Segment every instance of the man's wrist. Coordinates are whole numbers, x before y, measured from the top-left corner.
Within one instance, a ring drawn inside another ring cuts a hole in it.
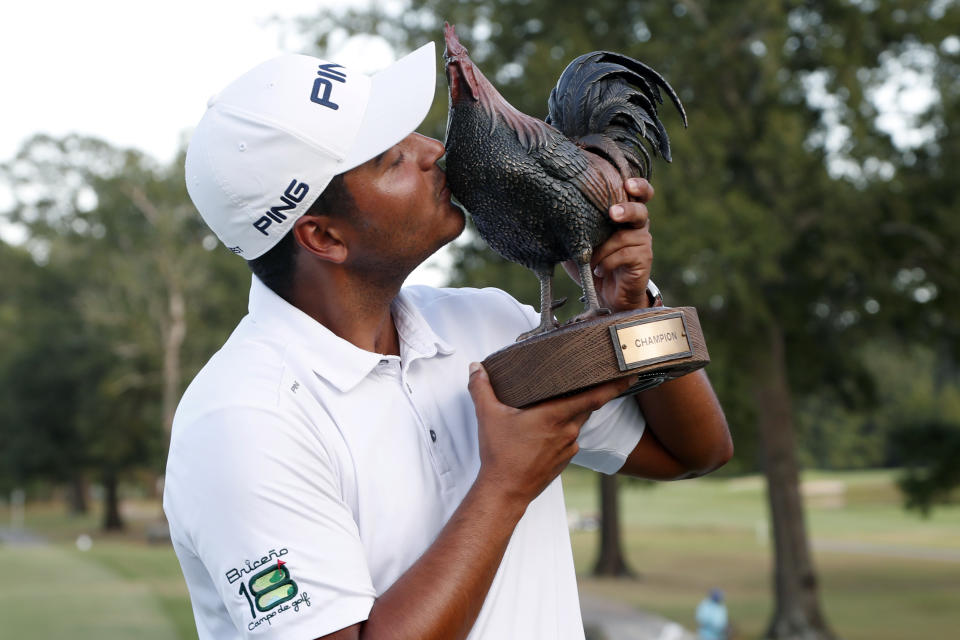
[[[472,498],[471,502],[484,512],[492,514],[506,523],[511,523],[514,527],[523,516],[532,498],[525,497],[521,491],[512,491],[504,487],[503,483],[493,478],[481,468],[468,494]]]

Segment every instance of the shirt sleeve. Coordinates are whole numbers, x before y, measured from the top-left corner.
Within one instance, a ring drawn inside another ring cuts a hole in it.
[[[594,412],[581,429],[578,439],[580,449],[571,462],[609,475],[619,470],[640,440],[645,429],[645,419],[635,399],[631,396],[613,400]]]
[[[352,510],[343,499],[336,462],[320,441],[313,426],[275,409],[236,407],[216,411],[180,428],[185,430],[172,447],[168,465],[165,506],[173,535],[201,561],[210,577],[205,586],[189,585],[190,589],[213,587],[237,631],[234,637],[312,640],[366,619],[376,596]]]
[[[579,451],[572,460],[573,463],[607,474],[612,474],[619,470],[640,440],[645,429],[645,419],[634,397],[617,398],[608,403],[598,411],[594,412],[581,429],[578,439]],[[539,314],[530,306],[519,303],[511,297],[514,303],[525,317],[531,329],[539,324]]]

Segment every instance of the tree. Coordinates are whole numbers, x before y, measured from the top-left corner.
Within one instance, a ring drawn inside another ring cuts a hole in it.
[[[887,340],[872,345],[866,360],[877,373],[880,402],[860,420],[887,436],[883,463],[900,468],[898,483],[903,493],[906,508],[916,510],[922,517],[929,517],[939,503],[947,503],[956,497],[955,491],[960,485],[960,469],[956,464],[960,456],[960,375],[955,371],[945,371],[942,365],[944,354],[934,345]]]
[[[0,359],[0,376],[4,381],[0,393],[0,439],[4,442],[0,467],[3,471],[2,483],[8,487],[22,486],[40,476],[71,484],[71,512],[80,513],[87,509],[84,492],[85,442],[74,421],[92,392],[102,363],[87,348],[82,329],[64,322],[64,318],[76,317],[69,297],[76,279],[71,273],[54,268],[41,268],[25,250],[0,244],[0,260],[4,273],[17,275],[5,280],[0,298],[0,332],[4,346]]]
[[[894,444],[902,453],[906,469],[898,482],[906,497],[906,506],[919,511],[924,517],[928,517],[935,503],[947,501],[951,495],[960,485],[960,467],[956,464],[960,457],[960,423],[949,422],[940,418],[929,421],[916,421],[912,424],[903,425],[894,432]]]
[[[138,152],[114,148],[98,140],[74,136],[58,139],[37,135],[2,170],[15,199],[8,217],[28,228],[28,243],[37,271],[49,279],[55,273],[70,279],[54,298],[58,305],[40,316],[50,319],[46,338],[24,352],[25,363],[45,360],[63,368],[57,375],[84,400],[61,421],[77,441],[71,456],[78,467],[97,469],[105,488],[105,529],[121,529],[118,486],[122,474],[135,467],[161,470],[174,410],[185,375],[195,371],[241,313],[244,267],[229,258],[226,250],[210,255],[218,245],[190,204],[184,185],[181,156],[169,167],[161,167]],[[52,424],[48,408],[21,391],[22,406],[42,413],[22,418],[29,424]],[[48,336],[61,336],[83,354],[82,358],[59,352],[45,356],[57,343]],[[27,368],[18,383],[28,388],[42,383],[41,370]],[[199,326],[187,355],[187,328],[192,320]],[[38,431],[32,430],[31,444],[45,441]],[[76,367],[62,367],[65,360]]]
[[[907,300],[893,319],[896,343],[889,352],[904,356],[887,368],[890,374],[903,378],[890,395],[906,396],[901,405],[881,416],[892,430],[891,456],[905,467],[899,482],[908,506],[928,516],[936,503],[948,500],[960,483],[956,461],[960,451],[960,384],[960,325],[954,320],[960,312],[960,257],[956,249],[960,240],[960,222],[955,214],[960,206],[960,193],[953,175],[960,157],[960,73],[960,23],[955,2],[934,6],[950,35],[914,39],[903,44],[886,63],[906,76],[919,70],[929,75],[930,87],[937,97],[926,111],[915,116],[915,130],[923,133],[921,143],[904,154],[889,146],[878,154],[896,170],[885,189],[872,194],[884,218],[882,251],[898,260],[890,296]],[[924,348],[910,347],[918,335],[929,336]],[[914,11],[905,17],[930,30]],[[889,198],[891,192],[903,197]]]
[[[916,306],[897,289],[904,269],[914,275],[917,262],[930,263],[911,285],[917,303],[938,302],[929,295],[929,284],[955,290],[955,260],[942,251],[922,252],[922,245],[957,233],[949,213],[957,191],[941,181],[936,205],[925,191],[933,185],[919,168],[930,164],[946,176],[944,143],[937,154],[903,150],[878,123],[879,108],[873,94],[889,78],[888,65],[918,49],[930,53],[942,85],[956,94],[956,36],[960,11],[955,2],[897,1],[748,2],[735,5],[693,0],[664,3],[615,2],[471,1],[412,0],[402,9],[374,9],[324,15],[309,25],[322,49],[338,31],[377,33],[402,50],[440,35],[441,16],[456,23],[474,58],[510,102],[526,113],[543,117],[547,92],[568,60],[597,47],[620,51],[648,62],[668,77],[688,107],[691,131],[673,135],[675,166],[655,166],[653,184],[658,188],[652,214],[657,246],[655,277],[670,299],[698,306],[712,352],[711,375],[732,423],[743,465],[742,442],[753,445],[766,475],[774,544],[776,605],[766,636],[773,638],[833,638],[819,606],[819,593],[804,522],[794,428],[794,399],[818,393],[850,406],[868,406],[874,387],[857,348],[874,334],[916,326]],[[506,276],[511,271],[467,244],[455,273],[461,282],[478,273]],[[443,110],[436,106],[423,130],[441,135]],[[947,117],[934,118],[939,131],[951,131]],[[917,215],[916,202],[931,203]]]

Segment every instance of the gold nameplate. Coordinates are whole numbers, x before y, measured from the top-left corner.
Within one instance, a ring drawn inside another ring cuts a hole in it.
[[[624,371],[648,365],[692,356],[693,352],[687,334],[683,313],[678,312],[611,326],[609,328],[615,352],[618,358],[620,369]]]

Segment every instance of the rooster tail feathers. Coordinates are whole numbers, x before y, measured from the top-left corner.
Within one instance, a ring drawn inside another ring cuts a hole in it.
[[[587,61],[593,62],[598,66],[604,66],[603,62],[614,67],[619,66],[624,69],[605,70],[607,74],[619,74],[629,82],[635,82],[641,90],[641,95],[654,100],[660,104],[664,104],[659,89],[663,89],[680,114],[685,128],[688,124],[686,112],[678,96],[673,88],[657,71],[645,64],[627,56],[614,52],[600,51],[582,56],[569,65],[572,66],[580,59],[596,59]],[[655,107],[652,113],[656,114]]]
[[[657,114],[657,104],[663,104],[662,89],[677,109],[686,128],[687,116],[678,95],[662,76],[649,66],[624,55],[605,51],[598,51],[583,55],[571,62],[561,75],[548,100],[549,114],[546,121],[574,140],[607,158],[623,172],[627,165],[644,177],[650,176],[652,158],[642,141],[646,140],[655,155],[659,155],[669,162],[671,158],[669,137]],[[612,143],[600,143],[598,136],[608,138]]]

